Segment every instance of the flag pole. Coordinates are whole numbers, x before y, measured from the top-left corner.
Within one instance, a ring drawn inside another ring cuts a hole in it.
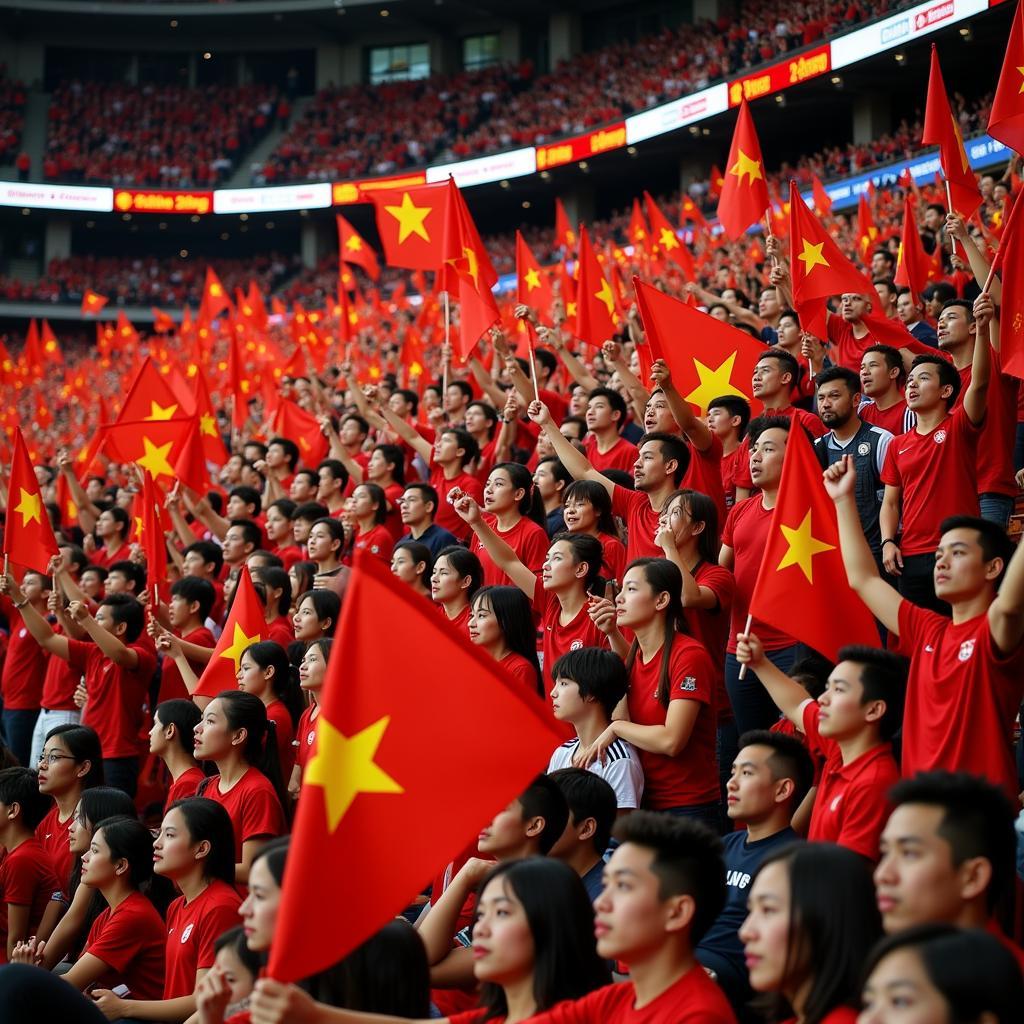
[[[752,615],[748,612],[744,629],[744,635],[749,634],[752,623]],[[740,666],[738,678],[741,680],[745,678],[748,665],[744,664]]]
[[[771,207],[767,207],[764,215],[766,230],[766,235],[768,240],[773,239],[773,234],[771,226]],[[778,262],[777,258],[773,253],[772,260],[773,269],[778,266]]]
[[[444,343],[447,348],[450,344],[450,309],[449,294],[446,289],[442,294],[443,298],[444,314]],[[446,353],[443,357],[442,380],[442,410],[444,407],[448,385],[449,365],[449,361]]]
[[[947,200],[948,213],[954,213],[953,205],[952,201],[950,184],[947,178],[943,177],[943,181]],[[951,247],[951,253],[956,254],[956,240],[954,236],[950,235]]]
[[[535,400],[539,402],[539,391],[534,349],[535,332],[532,324],[527,318],[526,322],[528,334],[528,338],[529,360],[531,379],[533,386]]]

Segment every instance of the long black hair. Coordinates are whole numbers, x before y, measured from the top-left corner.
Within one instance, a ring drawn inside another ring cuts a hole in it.
[[[162,702],[156,708],[155,717],[162,728],[175,727],[175,737],[184,752],[194,757],[194,731],[202,716],[198,706],[191,700],[177,698]]]
[[[515,462],[504,462],[496,465],[490,470],[491,474],[499,470],[504,471],[508,476],[514,490],[522,489],[524,493],[517,505],[520,514],[529,518],[539,525],[544,526],[546,519],[543,503],[538,490],[534,486],[532,474],[523,464]]]
[[[811,983],[803,1011],[803,1024],[818,1024],[837,1007],[859,1008],[863,965],[872,947],[882,935],[882,923],[876,901],[871,869],[866,860],[849,849],[828,843],[796,843],[783,848],[767,856],[758,869],[758,875],[770,864],[780,864],[785,868],[790,886],[787,948],[783,982],[790,984],[805,980],[794,976],[803,968]],[[781,1019],[793,1015],[780,996],[776,1001],[776,1015]]]
[[[274,641],[268,640],[254,643],[245,649],[243,656],[248,655],[262,671],[273,667],[274,672],[270,680],[270,688],[273,695],[285,705],[291,718],[294,729],[304,709],[304,702],[298,683],[297,671],[290,661],[286,649]]]
[[[667,593],[670,599],[665,611],[665,636],[660,655],[661,659],[656,697],[665,709],[669,707],[671,690],[670,667],[672,649],[676,633],[687,634],[682,603],[682,574],[675,564],[664,558],[643,557],[634,560],[626,567],[626,573],[635,568],[642,568],[646,582],[656,594]],[[635,638],[626,657],[626,671],[631,672],[639,650],[639,643]]]
[[[568,501],[575,500],[586,501],[593,506],[597,518],[596,523],[597,530],[617,537],[618,533],[612,510],[611,498],[605,486],[597,481],[585,479],[572,482],[566,487],[563,497],[563,508]]]
[[[698,554],[702,562],[717,564],[720,546],[718,510],[714,500],[704,493],[690,489],[678,489],[668,496],[663,506],[666,511],[675,499],[680,498],[692,521],[704,524],[704,529],[697,537]]]
[[[477,555],[460,545],[449,545],[441,550],[434,559],[434,567],[441,558],[447,559],[452,569],[462,578],[469,577],[470,583],[466,591],[467,602],[471,602],[474,596],[482,584],[483,578],[483,572],[482,565]]]
[[[283,808],[288,806],[282,780],[274,720],[267,716],[265,704],[258,696],[238,690],[220,692],[215,699],[220,701],[230,731],[246,730],[246,739],[242,754],[247,763],[261,772],[268,778],[277,794]]]
[[[544,692],[542,678],[536,650],[536,630],[533,620],[530,601],[518,587],[506,586],[488,586],[478,590],[471,601],[474,606],[483,601],[487,601],[496,619],[508,648],[528,661],[535,672],[537,692],[542,696]]]
[[[597,954],[594,942],[594,911],[579,876],[563,862],[547,857],[532,857],[501,863],[487,874],[477,892],[478,902],[489,883],[500,878],[503,886],[522,906],[530,928],[534,946],[533,991],[537,1012],[544,1012],[562,1000],[579,998],[612,981],[607,965]],[[503,989],[494,983],[486,982],[481,985],[480,1004],[485,1010],[485,1020],[506,1017],[508,1009]]]
[[[208,880],[218,879],[233,886],[235,881],[235,851],[234,830],[230,816],[222,804],[204,797],[193,797],[174,802],[167,811],[178,810],[183,818],[192,843],[197,844],[206,840],[210,845],[210,853],[203,861],[203,875]]]
[[[79,781],[83,791],[102,785],[104,780],[102,760],[102,746],[98,735],[90,726],[71,723],[56,726],[47,732],[44,742],[57,737],[78,764],[89,761],[90,765],[89,772]]]
[[[337,625],[341,607],[341,600],[338,594],[332,590],[324,588],[316,588],[305,591],[299,598],[296,606],[297,608],[305,601],[310,601],[319,621],[330,619],[330,625],[325,631],[325,635],[333,637]]]
[[[552,537],[549,548],[558,543],[565,543],[570,547],[575,565],[586,563],[588,570],[583,580],[584,592],[601,596],[605,582],[601,574],[604,563],[603,545],[598,538],[590,534],[561,531]]]
[[[93,837],[102,830],[104,840],[110,851],[111,861],[123,859],[129,863],[128,880],[134,889],[141,889],[151,880],[153,873],[153,840],[149,829],[135,817],[123,816],[105,818],[97,824],[93,833]]]

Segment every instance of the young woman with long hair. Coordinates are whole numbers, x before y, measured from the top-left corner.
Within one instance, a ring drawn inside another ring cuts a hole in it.
[[[351,506],[351,516],[354,529],[351,539],[351,548],[345,560],[350,563],[353,554],[357,551],[364,551],[377,556],[386,562],[390,560],[395,538],[385,524],[391,507],[383,488],[376,484],[367,482],[357,486],[353,492]]]
[[[316,723],[320,709],[318,697],[324,682],[333,641],[330,637],[310,642],[303,656],[299,669],[300,686],[309,699],[309,703],[303,712],[296,730],[295,751],[295,762],[289,782],[288,793],[293,801],[298,798],[303,772],[312,754],[312,749],[316,733]]]
[[[468,624],[470,640],[485,650],[520,683],[540,696],[543,692],[541,674],[536,651],[536,634],[529,599],[515,586],[485,586],[474,595]]]
[[[177,801],[194,795],[198,787],[205,778],[205,774],[194,758],[194,730],[202,714],[194,700],[171,699],[158,705],[149,735],[151,753],[159,756],[164,763],[172,779],[165,802],[165,810]]]
[[[268,719],[273,720],[282,778],[289,779],[295,758],[294,747],[295,728],[302,713],[304,705],[298,683],[298,675],[291,663],[286,649],[271,639],[251,644],[241,655],[237,677],[239,690],[256,695],[264,703]]]
[[[312,589],[302,594],[297,603],[293,623],[296,641],[309,642],[326,637],[333,637],[340,611],[341,601],[337,593],[327,589]]]
[[[431,597],[439,606],[440,611],[453,628],[467,635],[471,600],[482,584],[483,572],[479,558],[470,551],[458,545],[452,545],[441,550],[435,559],[430,579]]]
[[[430,595],[429,581],[432,573],[433,557],[429,547],[414,540],[406,539],[396,544],[391,555],[391,570],[394,575],[412,588],[415,592],[428,599]]]
[[[567,532],[575,534],[587,534],[595,537],[601,542],[603,555],[602,575],[609,579],[621,580],[626,564],[626,549],[619,537],[612,511],[611,499],[606,487],[597,481],[580,480],[570,483],[565,489],[562,512]]]
[[[285,571],[289,570],[291,566],[305,557],[305,553],[295,541],[291,518],[297,506],[295,502],[288,498],[279,498],[267,507],[265,517],[265,532],[270,544],[269,551],[281,559]]]

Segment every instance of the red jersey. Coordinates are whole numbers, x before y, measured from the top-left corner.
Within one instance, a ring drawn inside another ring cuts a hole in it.
[[[832,842],[848,848],[875,863],[879,858],[879,840],[891,809],[887,796],[888,790],[899,778],[899,771],[889,742],[880,743],[844,766],[839,746],[834,740],[821,736],[819,728],[820,707],[816,701],[808,700],[803,707],[803,729],[810,752],[826,758],[813,807],[808,836],[809,841]]]
[[[583,441],[585,453],[593,468],[601,473],[607,470],[621,470],[631,474],[639,453],[637,446],[620,436],[608,450],[602,453],[598,447],[598,439],[590,433]]]
[[[730,616],[736,588],[735,578],[730,571],[716,564],[700,561],[692,573],[698,586],[709,588],[717,599],[717,606],[709,609],[693,608],[684,608],[684,617],[691,636],[701,644],[708,654],[715,673],[715,709],[719,720],[732,720],[733,714],[725,686],[724,662],[729,636]]]
[[[726,509],[730,509],[736,502],[736,477],[738,470],[741,450],[738,445],[730,454],[723,454],[720,467]]]
[[[165,657],[162,660],[160,688],[157,703],[159,704],[172,699],[192,699],[173,658]],[[185,641],[211,650],[217,645],[212,632],[203,625],[180,637]],[[206,668],[206,663],[190,660],[189,664],[198,679]]]
[[[737,503],[730,511],[722,535],[722,545],[731,547],[734,553],[735,599],[732,607],[727,652],[734,653],[736,649],[736,635],[744,629],[751,599],[768,539],[773,509],[764,508],[762,495],[755,495]],[[754,619],[751,628],[761,640],[765,650],[777,650],[794,644],[793,638],[760,620]]]
[[[884,484],[901,488],[902,535],[900,545],[903,556],[933,552],[938,541],[940,523],[949,516],[961,514],[978,516],[977,457],[980,429],[973,425],[961,405],[954,410],[932,430],[922,433],[919,427],[897,437],[890,443],[881,475]]]
[[[448,498],[449,493],[456,488],[471,496],[479,505],[483,502],[483,487],[476,475],[461,470],[452,478],[446,478],[442,467],[431,460],[429,484],[438,492],[438,503],[434,516],[435,524],[451,532],[461,542],[466,542],[472,532],[467,523],[458,516]]]
[[[155,651],[140,639],[127,646],[137,654],[137,666],[133,669],[119,666],[104,655],[94,643],[68,639],[69,663],[85,674],[87,698],[81,723],[95,729],[100,739],[104,758],[134,757],[139,753],[138,736],[142,723],[149,685],[156,667]]]
[[[200,766],[196,765],[189,768],[171,783],[165,803],[164,812],[176,801],[187,799],[195,796],[199,786],[207,777]]]
[[[316,721],[313,715],[318,709],[318,704],[313,704],[306,707],[301,716],[296,730],[295,749],[295,760],[303,769],[312,755],[312,750],[316,735]]]
[[[497,431],[494,437],[485,445],[481,447],[479,456],[476,461],[476,467],[473,475],[482,486],[486,481],[496,462],[497,448]]]
[[[547,1011],[529,1018],[531,1024],[735,1024],[736,1018],[723,992],[699,964],[695,964],[679,979],[653,1000],[640,1009],[635,1007],[636,995],[633,983],[629,981],[602,987],[577,1000],[561,1002]]]
[[[626,548],[617,537],[600,531],[597,536],[602,545],[603,559],[602,574],[605,578],[621,581],[625,571],[626,563]]]
[[[45,848],[36,837],[24,841],[14,849],[8,852],[0,864],[0,963],[7,962],[6,952],[8,937],[8,905],[25,906],[30,907],[27,936],[34,935],[54,892],[62,888],[57,879],[54,868]]]
[[[764,409],[763,416],[780,417],[792,420],[805,429],[815,438],[823,436],[828,430],[817,416],[795,406],[790,406],[780,409]],[[748,434],[739,445],[734,482],[736,486],[746,488],[749,492],[755,489],[750,472],[750,438]]]
[[[911,658],[903,722],[902,776],[909,777],[920,771],[947,770],[981,776],[1004,788],[1016,804],[1018,790],[1012,743],[1014,721],[1024,693],[1024,646],[1005,656],[993,644],[987,613],[956,625],[948,618],[903,599],[899,607],[899,640],[895,650]]]
[[[862,421],[889,431],[896,437],[913,429],[916,424],[916,416],[908,407],[904,398],[885,410],[881,410],[873,401],[867,400],[858,408],[858,416]]]
[[[612,496],[612,512],[626,521],[627,531],[626,559],[627,565],[638,557],[664,557],[664,552],[654,541],[659,525],[660,513],[654,510],[646,493],[641,491],[633,491],[615,484]]]
[[[74,702],[74,696],[81,674],[70,666],[63,658],[47,656],[41,698],[41,708],[47,710],[76,710],[77,706]],[[57,635],[66,635],[59,623],[53,623],[52,628]]]
[[[54,871],[57,881],[54,891],[67,892],[74,858],[70,850],[70,829],[75,817],[74,812],[62,822],[59,816],[59,808],[55,803],[37,827],[35,833],[47,859]]]
[[[526,516],[521,517],[518,522],[507,531],[499,530],[496,516],[489,513],[483,513],[484,519],[494,532],[512,548],[521,562],[532,572],[536,574],[541,570],[550,542],[545,529]],[[497,585],[511,586],[515,585],[509,576],[498,568],[489,554],[483,547],[478,538],[474,534],[469,549],[478,556],[483,568],[483,586]]]
[[[0,606],[7,618],[10,632],[9,640],[0,680],[4,707],[9,710],[38,710],[41,706],[41,700],[49,655],[36,641],[25,626],[20,613],[9,599],[3,598]]]
[[[282,561],[285,571],[289,570],[294,564],[306,558],[306,554],[295,542],[284,546],[272,548],[271,552],[279,557]]]
[[[100,566],[108,570],[114,562],[130,560],[131,548],[130,543],[126,540],[121,547],[109,553],[105,545],[99,546],[93,554],[89,557],[89,561],[94,565]]]
[[[723,478],[723,449],[720,439],[712,433],[712,443],[706,451],[699,451],[692,444],[688,444],[691,457],[689,465],[680,486],[705,494],[714,501],[719,517],[719,523],[724,522],[727,512],[726,495]]]
[[[268,638],[286,649],[290,643],[295,641],[294,629],[292,618],[286,614],[277,617],[268,624]]]
[[[554,664],[566,653],[586,647],[607,647],[607,638],[594,624],[589,615],[587,601],[569,623],[561,624],[562,606],[553,592],[545,591],[538,577],[534,592],[533,609],[541,621],[541,638],[543,672],[546,691],[550,689],[554,682],[552,671]]]
[[[669,653],[669,700],[692,700],[700,703],[697,719],[685,748],[675,757],[646,751],[635,744],[643,768],[645,780],[643,802],[645,807],[655,810],[705,804],[718,800],[719,784],[716,760],[716,724],[714,705],[715,674],[710,659],[701,644],[689,637],[676,634]],[[663,648],[646,665],[639,650],[630,671],[627,698],[630,722],[642,725],[665,725],[667,710],[656,697],[665,653]]]
[[[401,538],[405,531],[404,525],[401,521],[399,509],[399,502],[405,489],[403,484],[394,483],[384,488],[389,507],[385,524],[394,542]]]
[[[991,366],[991,379],[986,394],[986,413],[977,446],[977,488],[979,494],[993,493],[1015,497],[1019,493],[1014,476],[1014,451],[1017,417],[1017,399],[1020,380],[1003,372],[1000,353],[990,348]],[[968,365],[959,371],[962,386],[955,407],[961,406],[972,377],[972,365]]]
[[[450,626],[462,635],[468,638],[470,610],[470,606],[468,603],[454,618],[449,619],[442,605],[438,605],[438,609],[445,622],[448,622]]]
[[[197,971],[213,967],[215,956],[214,943],[218,936],[238,924],[241,898],[235,888],[216,878],[189,903],[181,895],[170,904],[166,917],[165,976],[163,998],[167,1000],[191,995],[195,991]]]
[[[857,1011],[849,1007],[844,1006],[840,1006],[826,1013],[821,1019],[820,1024],[856,1024],[859,1015]],[[797,1018],[791,1018],[783,1024],[798,1024]]]
[[[497,663],[511,675],[513,679],[531,693],[538,693],[538,679],[536,671],[527,659],[515,652],[509,652]]]
[[[234,830],[236,863],[241,863],[243,843],[248,840],[273,838],[285,834],[287,830],[284,814],[280,801],[269,779],[256,768],[249,767],[231,789],[225,792],[220,791],[220,775],[209,778],[199,795],[214,800],[224,806],[230,816]]]
[[[161,999],[164,988],[165,964],[165,938],[164,923],[150,901],[135,890],[114,911],[108,907],[96,918],[89,932],[84,951],[102,960],[111,969],[95,982],[97,988],[114,988],[120,984],[126,985],[132,999],[149,1000]]]
[[[374,555],[387,563],[390,559],[394,544],[394,537],[386,525],[378,524],[368,531],[356,533],[353,544],[354,551],[364,551]]]
[[[290,776],[295,759],[294,742],[294,725],[290,713],[284,703],[280,699],[276,699],[266,706],[267,720],[274,720],[275,732],[282,778],[287,780]]]

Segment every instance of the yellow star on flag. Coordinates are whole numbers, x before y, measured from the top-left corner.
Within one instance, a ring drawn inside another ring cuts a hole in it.
[[[677,237],[674,232],[667,228],[662,228],[660,232],[660,243],[665,249],[670,250],[679,247],[679,242]]]
[[[355,235],[351,235],[346,241],[345,246],[346,249],[355,252],[361,251],[363,247],[362,239]]]
[[[577,313],[577,304],[574,300],[566,303],[566,315],[569,317],[576,317]]]
[[[709,403],[717,397],[727,395],[736,395],[749,401],[749,396],[732,384],[731,378],[737,353],[733,352],[725,361],[716,368],[712,369],[696,358],[692,359],[700,382],[696,388],[685,396],[685,400],[699,406],[702,415],[706,414]]]
[[[151,408],[150,413],[146,418],[147,421],[163,421],[170,420],[174,415],[178,409],[178,405],[174,404],[168,407],[161,407],[155,400],[151,400]]]
[[[538,271],[534,268],[528,268],[524,276],[528,291],[532,291],[540,286],[540,276]]]
[[[209,413],[204,413],[200,418],[200,433],[212,436],[216,436],[216,422],[214,416]]]
[[[754,180],[763,179],[760,162],[753,159],[747,155],[740,148],[738,158],[736,163],[729,169],[729,173],[736,176],[741,182],[745,175],[748,177],[748,184],[752,185]]]
[[[143,436],[144,455],[136,460],[137,464],[148,470],[154,478],[163,475],[174,477],[174,469],[169,463],[167,457],[174,442],[169,442],[160,446],[155,445],[149,437]]]
[[[813,556],[830,550],[835,550],[835,546],[816,539],[812,534],[811,511],[809,508],[798,528],[793,528],[780,523],[780,528],[789,547],[778,566],[778,570],[794,565],[798,565],[809,583],[813,583]]]
[[[210,284],[209,290],[209,294],[214,297],[219,297],[224,293],[219,283],[214,282]]]
[[[811,244],[807,238],[802,239],[803,247],[803,251],[796,257],[805,264],[805,275],[809,275],[812,270],[818,265],[829,267],[830,265],[821,253],[825,242],[819,243],[815,245]]]
[[[606,306],[609,316],[614,315],[614,298],[609,284],[607,280],[602,277],[601,286],[598,292],[593,294]]]
[[[478,277],[479,269],[477,257],[475,250],[471,247],[463,246],[463,254],[467,265],[466,269],[468,274],[473,280],[475,286],[479,291],[479,281]]]
[[[1024,66],[1017,66],[1017,70],[1021,73],[1022,77],[1022,81],[1019,90],[1019,94],[1024,94]]]
[[[325,718],[321,717],[317,731],[317,752],[306,768],[304,783],[323,787],[328,826],[333,834],[358,794],[364,793],[400,794],[405,790],[373,761],[390,719],[387,715],[350,737],[346,737]]]
[[[20,492],[20,501],[18,505],[14,510],[22,516],[22,526],[33,520],[41,524],[41,500],[39,494],[28,492],[23,488],[19,488]]]
[[[414,233],[429,243],[430,237],[425,226],[425,219],[432,211],[432,207],[416,207],[408,192],[403,193],[401,205],[397,206],[386,206],[385,210],[399,222],[399,232],[398,241],[400,245],[405,240]]]
[[[259,640],[258,634],[252,637],[246,635],[240,624],[236,622],[233,626],[232,645],[221,652],[220,657],[229,658],[233,661],[236,673],[239,669],[241,656],[247,648]]]

